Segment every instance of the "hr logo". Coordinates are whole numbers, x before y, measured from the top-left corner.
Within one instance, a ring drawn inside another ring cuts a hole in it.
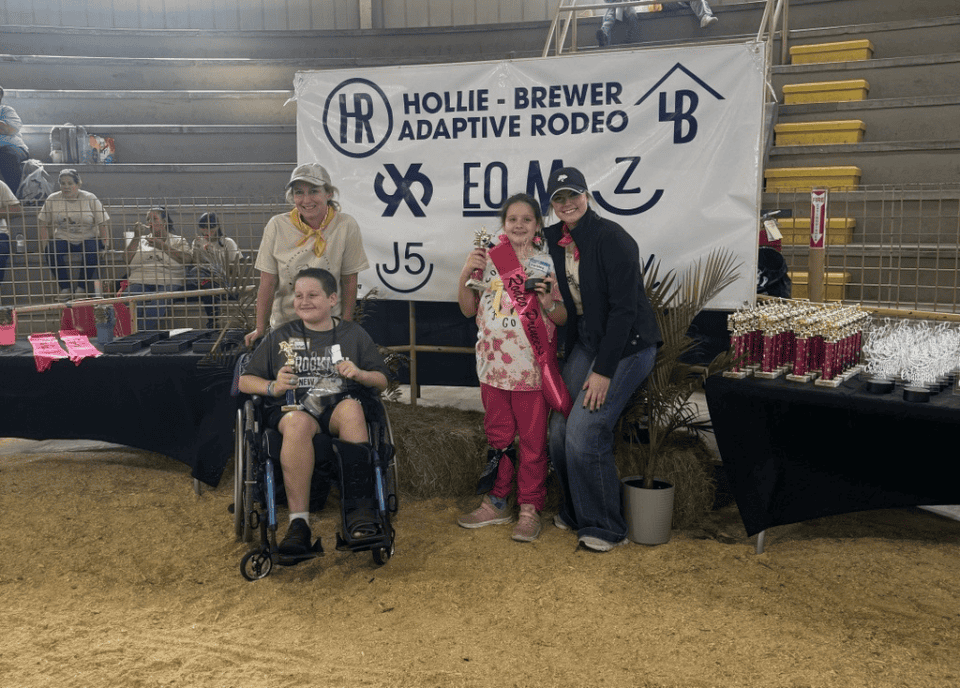
[[[325,102],[322,118],[323,129],[329,143],[337,150],[348,157],[361,158],[373,155],[389,140],[393,127],[393,112],[387,97],[377,84],[362,78],[352,78],[342,82],[332,89]]]

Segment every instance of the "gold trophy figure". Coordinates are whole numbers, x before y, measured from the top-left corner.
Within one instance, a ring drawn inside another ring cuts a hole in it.
[[[475,230],[474,247],[486,249],[490,247],[492,236],[487,231],[484,226],[480,230]],[[482,283],[483,273],[482,269],[476,269],[471,273],[470,278],[466,281],[465,286],[480,291],[484,288]]]
[[[288,341],[283,341],[279,343],[280,352],[285,356],[285,365],[292,368],[294,374],[298,374],[297,367],[296,356],[292,344]],[[288,390],[286,393],[286,402],[280,409],[285,412],[303,409],[302,405],[296,403],[296,390]]]

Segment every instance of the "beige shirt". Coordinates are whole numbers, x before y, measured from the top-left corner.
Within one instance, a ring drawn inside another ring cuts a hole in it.
[[[327,244],[324,253],[319,259],[314,253],[312,239],[300,246],[296,244],[305,236],[292,224],[288,213],[274,216],[266,225],[255,265],[256,270],[279,276],[270,318],[270,327],[274,328],[296,317],[293,303],[294,281],[296,274],[305,267],[318,267],[330,271],[340,284],[342,275],[354,275],[368,268],[369,264],[364,250],[359,226],[352,217],[341,212],[337,212],[332,222],[322,234]],[[332,315],[340,316],[340,300]]]
[[[60,191],[54,192],[47,199],[38,216],[38,220],[41,224],[54,227],[53,237],[73,243],[78,243],[86,239],[98,238],[99,227],[109,221],[110,217],[94,194],[79,189],[77,199],[65,199]]]
[[[175,260],[167,253],[153,247],[148,244],[145,237],[139,237],[140,244],[129,265],[129,283],[134,284],[145,284],[184,287],[186,277],[185,266]],[[190,253],[190,246],[186,239],[179,235],[167,234],[167,244],[169,248]]]
[[[7,234],[6,214],[3,209],[7,207],[19,204],[19,201],[15,195],[3,181],[0,181],[0,234]]]

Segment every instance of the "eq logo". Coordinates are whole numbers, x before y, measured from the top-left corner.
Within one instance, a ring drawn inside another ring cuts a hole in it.
[[[323,129],[328,140],[335,149],[348,157],[359,158],[367,157],[375,153],[388,141],[393,129],[393,112],[386,95],[376,84],[366,79],[354,78],[343,81],[333,88],[326,100],[322,117]]]

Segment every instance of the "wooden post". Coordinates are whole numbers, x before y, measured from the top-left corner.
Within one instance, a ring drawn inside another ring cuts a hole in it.
[[[416,334],[415,303],[412,299],[409,303],[409,319],[410,341],[410,362],[409,366],[410,376],[410,405],[415,407],[419,396],[419,386],[417,382],[417,357]]]

